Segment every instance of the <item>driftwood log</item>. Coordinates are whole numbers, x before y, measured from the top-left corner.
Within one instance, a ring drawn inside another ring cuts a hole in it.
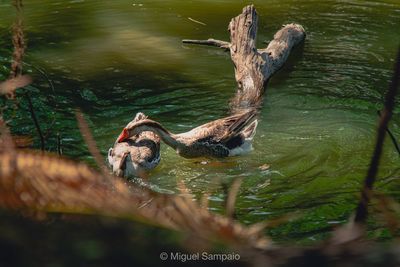
[[[230,33],[231,42],[222,41],[213,39],[203,40],[191,40],[185,39],[182,43],[216,46],[230,51],[231,57],[234,64],[235,76],[238,86],[237,92],[231,103],[231,112],[234,113],[241,109],[254,107],[258,109],[262,102],[262,98],[268,81],[271,76],[284,65],[290,53],[291,49],[305,39],[305,30],[301,25],[295,24],[290,24],[284,25],[274,36],[274,38],[265,49],[256,49],[256,41],[258,16],[253,5],[250,5],[243,8],[242,13],[231,20],[228,29]]]

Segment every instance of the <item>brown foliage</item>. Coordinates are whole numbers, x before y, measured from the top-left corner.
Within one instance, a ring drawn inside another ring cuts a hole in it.
[[[224,241],[229,244],[255,248],[266,248],[270,242],[264,237],[262,233],[251,228],[246,227],[226,217],[211,213],[207,210],[201,207],[189,197],[160,194],[134,185],[127,186],[123,180],[113,176],[112,185],[103,181],[101,174],[91,169],[84,164],[74,162],[48,154],[41,154],[31,151],[16,151],[12,154],[4,150],[0,155],[0,207],[15,210],[50,212],[66,212],[98,214],[138,220],[163,227],[190,233],[207,240]]]

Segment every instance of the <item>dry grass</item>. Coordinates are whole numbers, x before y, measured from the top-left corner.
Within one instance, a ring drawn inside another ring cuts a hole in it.
[[[246,227],[226,217],[211,213],[206,209],[199,206],[191,197],[159,194],[147,189],[132,185],[128,188],[124,181],[114,176],[111,184],[104,181],[102,174],[95,171],[84,164],[74,162],[54,155],[38,153],[34,151],[20,151],[16,150],[12,154],[9,148],[4,150],[0,155],[0,206],[7,209],[37,212],[57,212],[95,214],[131,219],[175,230],[186,232],[209,241],[221,241],[231,245],[258,248],[268,248],[269,240],[256,228]]]

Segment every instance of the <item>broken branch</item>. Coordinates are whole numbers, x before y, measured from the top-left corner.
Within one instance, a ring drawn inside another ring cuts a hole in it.
[[[210,38],[206,40],[200,40],[186,39],[182,40],[182,43],[191,44],[205,45],[209,46],[213,46],[225,49],[226,51],[230,51],[229,50],[230,43],[225,41],[218,40]]]

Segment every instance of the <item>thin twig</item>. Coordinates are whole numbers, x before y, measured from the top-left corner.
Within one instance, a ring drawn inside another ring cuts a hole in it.
[[[45,70],[33,65],[26,62],[22,62],[22,64],[26,65],[32,68],[37,71],[40,75],[42,75],[47,82],[52,91],[53,92],[52,97],[48,97],[52,94],[46,94],[46,96],[49,102],[54,104],[55,109],[59,108],[58,107],[58,103],[55,98],[56,93],[54,83],[49,76]],[[52,130],[54,130],[53,127],[56,121],[56,113],[53,109],[53,116],[52,121],[46,131],[44,135],[44,139],[47,140],[50,135]]]
[[[10,73],[11,78],[16,78],[22,76],[22,69],[23,59],[26,47],[21,16],[20,14],[22,10],[23,5],[21,0],[14,0],[13,3],[16,9],[17,17],[16,21],[13,26],[13,36],[12,40],[14,48],[11,69],[11,75]],[[39,136],[41,144],[41,150],[44,151],[45,149],[45,142],[42,131],[33,107],[32,101],[28,92],[25,92],[25,97],[27,98],[29,111]]]
[[[226,202],[226,213],[227,217],[233,218],[234,216],[235,205],[237,196],[238,193],[242,182],[242,179],[236,179],[233,183],[229,191]]]
[[[82,135],[86,143],[88,148],[96,163],[102,172],[103,175],[110,180],[111,178],[106,167],[104,163],[103,157],[102,157],[91,132],[86,120],[85,119],[82,113],[78,108],[75,113],[79,128]]]
[[[25,41],[22,22],[21,13],[23,5],[22,4],[22,0],[13,0],[13,4],[16,9],[16,20],[13,25],[12,30],[12,40],[14,48],[13,52],[11,70],[11,78],[15,78],[22,74],[22,62],[25,51],[26,46]]]
[[[389,135],[389,136],[391,139],[393,144],[399,155],[400,157],[400,147],[394,135],[387,126],[386,130]],[[381,112],[378,110],[377,112],[380,117],[381,117]]]
[[[62,146],[60,133],[57,133],[57,149],[58,155],[60,155],[61,157],[62,153],[62,149],[61,145]]]
[[[225,49],[227,51],[229,51],[230,43],[225,41],[218,40],[210,38],[206,40],[202,40],[184,39],[183,38],[182,43],[191,44],[205,45],[209,46],[213,46]]]
[[[201,24],[201,25],[206,26],[206,24],[200,21],[193,19],[189,17],[188,18],[189,20],[196,23]]]
[[[376,177],[378,171],[379,163],[381,157],[384,140],[388,123],[391,118],[395,103],[395,98],[397,91],[399,83],[400,77],[400,46],[399,48],[396,63],[392,80],[388,90],[385,97],[385,102],[383,111],[380,120],[377,132],[376,144],[375,147],[366,178],[365,178],[360,200],[357,207],[355,216],[354,221],[358,223],[364,223],[368,216],[368,205],[370,197],[370,191],[372,190]]]
[[[13,33],[12,40],[14,47],[12,62],[11,69],[11,77],[14,78],[21,75],[22,73],[22,59],[24,55],[25,49],[25,43],[24,36],[22,28],[22,20],[18,17],[16,22],[14,23],[13,28]]]
[[[53,82],[50,78],[48,74],[47,74],[45,70],[39,68],[34,65],[33,65],[25,62],[21,62],[24,64],[34,69],[43,76],[44,76],[44,77],[49,85],[53,92],[54,95],[55,93],[55,87]]]
[[[19,78],[22,74],[22,62],[24,55],[26,46],[25,41],[23,29],[23,25],[20,13],[22,9],[22,0],[14,0],[13,3],[16,9],[16,19],[12,27],[12,35],[13,51],[12,58],[10,75],[10,79]],[[13,100],[15,98],[14,91],[7,96]]]
[[[25,96],[28,101],[28,106],[30,114],[35,126],[40,139],[41,146],[41,150],[44,151],[45,149],[45,142],[43,134],[39,123],[33,107],[32,101],[28,93],[26,91]]]

